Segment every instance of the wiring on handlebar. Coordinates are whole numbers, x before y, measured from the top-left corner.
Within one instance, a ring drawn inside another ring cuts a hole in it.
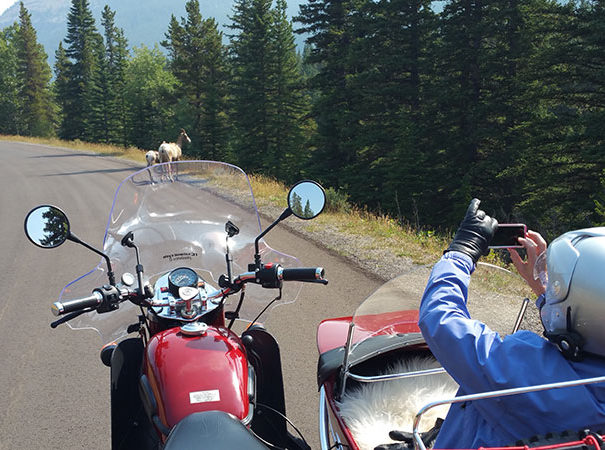
[[[273,303],[282,298],[282,289],[280,286],[279,291],[279,295],[276,297],[264,307],[261,311],[250,323],[251,325],[257,322],[257,321],[262,315]]]
[[[256,402],[256,406],[259,407],[264,408],[269,410],[274,413],[282,417],[296,432],[304,443],[305,445],[309,446],[303,435],[300,431],[293,423],[290,419],[279,411],[265,404]],[[270,444],[273,448],[279,448],[275,446],[274,446]],[[258,438],[261,439],[262,441],[262,438]]]
[[[148,335],[146,331],[149,330],[149,322],[142,305],[139,305],[139,306],[141,313],[140,320],[140,324],[143,325],[139,330],[139,334],[141,337],[145,346],[147,346],[148,340],[149,339]]]
[[[278,450],[288,450],[285,448],[279,447],[267,441],[261,437],[250,428],[249,430],[254,436],[254,437],[260,441],[265,445],[273,449]]]
[[[349,449],[351,448],[347,445],[348,444],[338,443],[339,442],[335,443],[326,450],[331,450],[337,448],[337,447],[342,450],[344,448]]]
[[[230,321],[227,328],[231,329],[235,321],[239,316],[239,312],[243,303],[243,301],[245,294],[245,285],[243,285],[242,288],[239,301],[234,312],[233,311],[233,316]],[[223,297],[223,303],[225,298],[226,297]]]

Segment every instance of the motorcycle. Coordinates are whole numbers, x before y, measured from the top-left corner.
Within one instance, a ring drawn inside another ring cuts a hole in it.
[[[101,361],[111,369],[111,449],[256,449],[277,448],[306,450],[310,448],[303,438],[288,431],[279,345],[262,324],[273,307],[295,301],[302,285],[291,281],[327,284],[322,267],[300,268],[296,258],[271,249],[262,238],[280,222],[292,215],[308,221],[321,213],[326,201],[324,188],[309,179],[293,185],[288,195],[288,206],[279,217],[263,231],[248,177],[241,169],[225,163],[205,161],[186,161],[153,165],[129,175],[117,188],[107,224],[102,252],[83,241],[72,232],[67,216],[57,207],[43,204],[30,211],[25,220],[25,232],[31,242],[42,248],[55,248],[70,239],[103,257],[97,267],[66,285],[51,310],[59,318],[50,325],[54,328],[66,322],[72,329],[95,330],[102,339]],[[275,291],[274,299],[267,299],[267,288]]]
[[[558,389],[605,381],[605,377],[601,377],[473,394],[456,397],[458,386],[435,359],[425,342],[418,327],[418,308],[430,271],[429,266],[418,266],[384,284],[363,301],[352,316],[328,319],[321,322],[316,333],[319,356],[317,377],[320,391],[319,414],[320,445],[322,450],[372,450],[378,446],[399,443],[398,449],[404,448],[424,450],[433,444],[451,404],[553,389]],[[502,333],[517,331],[521,326],[529,301],[527,297],[523,299],[519,312],[514,322],[496,323],[492,318],[497,317],[502,322],[504,315],[484,310],[473,311],[473,305],[489,301],[493,306],[495,296],[500,296],[502,301],[515,305],[528,287],[518,276],[505,269],[480,262],[475,270],[469,289],[468,305],[472,315]],[[530,448],[551,449],[559,448],[572,449],[603,448],[603,436],[586,430],[576,432],[553,433],[543,436],[537,436],[509,445],[508,450],[523,450]]]

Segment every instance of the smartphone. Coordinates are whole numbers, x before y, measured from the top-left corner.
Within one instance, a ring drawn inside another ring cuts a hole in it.
[[[525,224],[498,224],[498,227],[488,248],[522,248],[517,239],[520,237],[526,238],[527,228]]]

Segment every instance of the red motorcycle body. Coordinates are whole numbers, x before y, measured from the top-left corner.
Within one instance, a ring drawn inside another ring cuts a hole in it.
[[[248,417],[250,410],[248,391],[248,364],[244,348],[238,336],[226,328],[210,326],[202,336],[186,336],[177,328],[172,328],[158,333],[151,337],[145,351],[143,366],[143,373],[147,376],[158,406],[158,415],[163,424],[170,429],[185,417],[193,413],[212,410],[220,410],[231,414],[243,421]]]

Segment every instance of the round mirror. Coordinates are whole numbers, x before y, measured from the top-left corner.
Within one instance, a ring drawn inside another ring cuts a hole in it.
[[[298,182],[298,183],[292,187],[288,195],[288,204],[293,214],[299,218],[307,220],[312,219],[319,215],[324,209],[326,202],[326,195],[324,190],[318,183],[308,180]]]
[[[26,234],[30,241],[39,247],[48,248],[54,248],[64,243],[70,233],[70,229],[69,222],[64,212],[53,206],[47,205],[43,205],[37,207],[30,211],[26,217],[24,225]]]

